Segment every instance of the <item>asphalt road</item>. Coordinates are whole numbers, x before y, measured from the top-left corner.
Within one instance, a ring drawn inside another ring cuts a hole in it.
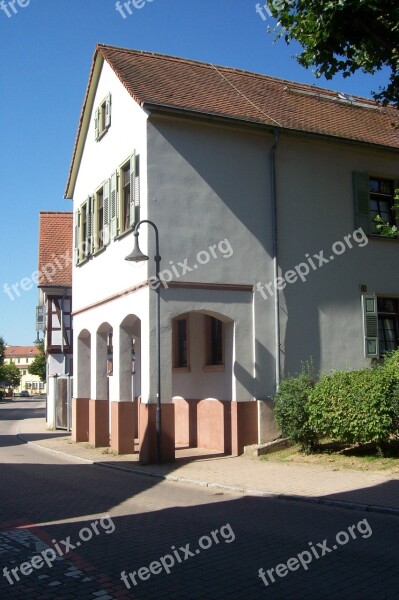
[[[19,420],[43,415],[43,403],[32,400],[17,399],[0,405],[0,599],[76,599],[106,600],[116,598],[195,600],[305,599],[310,600],[366,600],[399,599],[399,517],[361,512],[272,499],[216,493],[209,490],[139,476],[66,459],[23,443],[15,436]],[[120,579],[123,572],[126,583]]]

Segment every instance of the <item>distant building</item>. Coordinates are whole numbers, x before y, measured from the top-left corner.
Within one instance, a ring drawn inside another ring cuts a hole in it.
[[[20,386],[13,389],[14,393],[20,393],[25,390],[32,394],[46,393],[46,384],[40,381],[40,378],[36,375],[29,374],[28,369],[35,359],[39,354],[38,348],[34,346],[6,346],[4,352],[4,363],[7,364],[13,362],[17,368],[21,371],[21,379]]]

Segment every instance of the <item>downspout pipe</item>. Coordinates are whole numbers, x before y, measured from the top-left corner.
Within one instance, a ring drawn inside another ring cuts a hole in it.
[[[279,391],[281,367],[280,354],[280,323],[279,312],[280,308],[279,291],[276,285],[278,274],[278,245],[277,222],[277,197],[276,174],[276,153],[279,142],[279,131],[276,127],[274,130],[274,141],[270,153],[271,194],[272,208],[272,241],[273,263],[273,276],[275,293],[274,296],[274,318],[275,340],[275,389],[276,393]]]

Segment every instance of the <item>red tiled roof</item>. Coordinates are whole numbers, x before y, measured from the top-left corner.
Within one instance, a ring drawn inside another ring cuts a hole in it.
[[[73,217],[73,213],[69,212],[40,212],[39,241],[39,261],[38,268],[40,273],[39,286],[59,286],[72,287],[72,259]]]
[[[36,356],[39,355],[39,349],[34,346],[6,346],[4,349],[4,358],[24,358],[32,356]]]
[[[398,119],[398,112],[392,107],[382,108],[372,101],[354,96],[352,104],[334,92],[318,87],[295,83],[272,77],[180,58],[101,45],[96,48],[112,68],[132,96],[140,103],[186,110],[275,126],[399,148],[399,131],[392,126],[392,122]]]
[[[142,106],[164,108],[260,124],[266,126],[329,136],[391,148],[399,149],[399,130],[392,125],[397,124],[399,113],[392,107],[380,107],[373,101],[359,97],[350,97],[349,102],[344,95],[326,89],[244,71],[176,57],[97,44],[78,129],[66,193],[67,198],[72,175],[73,166],[78,157],[78,143],[83,127],[85,111],[89,98],[89,91],[94,80],[96,60],[100,57],[106,60],[132,97]]]

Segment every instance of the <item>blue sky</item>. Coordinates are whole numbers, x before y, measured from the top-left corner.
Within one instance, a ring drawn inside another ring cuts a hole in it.
[[[12,300],[4,290],[5,283],[11,286],[30,276],[37,269],[39,210],[59,211],[72,210],[71,201],[63,198],[77,126],[95,46],[97,42],[185,57],[248,70],[302,82],[320,85],[336,90],[370,97],[370,93],[384,83],[383,73],[373,77],[358,74],[344,81],[340,76],[329,82],[315,79],[311,72],[300,67],[292,56],[295,52],[295,46],[287,47],[283,41],[273,43],[273,36],[267,33],[267,24],[273,24],[269,17],[265,23],[255,9],[256,2],[251,0],[144,0],[141,9],[131,8],[133,14],[123,19],[115,7],[115,0],[19,0],[25,7],[15,4],[16,15],[5,1],[8,12],[0,11],[0,86],[2,101],[0,116],[0,196],[2,207],[0,290],[0,333],[9,345],[30,345],[35,338],[35,308],[38,296],[35,286]]]

